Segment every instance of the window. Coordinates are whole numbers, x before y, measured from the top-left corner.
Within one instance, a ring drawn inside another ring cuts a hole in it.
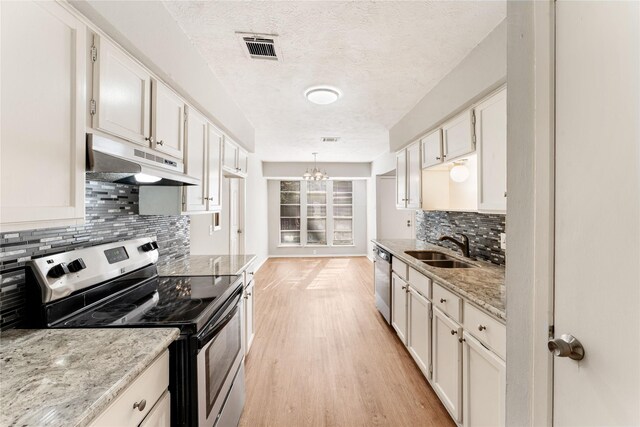
[[[284,245],[300,245],[301,241],[301,228],[300,183],[299,181],[281,181],[280,186],[280,242]]]
[[[287,246],[348,246],[353,245],[353,181],[280,181],[280,244]]]

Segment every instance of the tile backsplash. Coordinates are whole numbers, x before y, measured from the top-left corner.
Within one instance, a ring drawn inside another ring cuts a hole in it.
[[[472,212],[426,211],[417,211],[416,216],[416,239],[452,249],[458,250],[457,246],[449,242],[438,242],[440,235],[454,235],[460,232],[468,236],[470,244],[470,256],[475,259],[487,261],[500,265],[506,265],[505,251],[500,248],[500,233],[505,233],[505,215],[495,214],[484,214]]]
[[[138,214],[138,186],[95,181],[86,181],[85,194],[85,211],[86,219],[84,225],[59,228],[41,229],[0,234],[0,329],[4,330],[19,325],[25,317],[25,300],[26,290],[24,265],[26,261],[46,255],[89,246],[140,237],[157,236],[160,252],[159,264],[175,259],[183,258],[189,254],[189,216],[142,216]]]

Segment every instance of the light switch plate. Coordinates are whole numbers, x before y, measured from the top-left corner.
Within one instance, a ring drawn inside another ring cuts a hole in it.
[[[506,233],[500,233],[500,246],[502,250],[506,250]]]

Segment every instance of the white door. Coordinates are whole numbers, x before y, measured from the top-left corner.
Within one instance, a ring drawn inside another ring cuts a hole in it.
[[[81,223],[84,219],[85,113],[87,104],[85,82],[88,47],[86,43],[86,27],[62,6],[53,2],[23,2],[0,2],[1,71],[0,176],[0,215],[3,231],[62,226]]]
[[[418,141],[406,148],[407,168],[407,172],[406,207],[412,209],[419,209],[421,206],[421,182],[422,178],[421,171],[420,144]]]
[[[410,286],[408,297],[408,333],[407,346],[409,351],[426,378],[430,378],[429,370],[431,362],[431,303]]]
[[[406,344],[407,340],[407,290],[408,286],[406,282],[394,273],[392,273],[391,294],[392,299],[391,304],[392,304],[391,311],[391,323],[402,342]]]
[[[168,87],[155,79],[152,79],[153,104],[152,113],[152,139],[153,147],[157,150],[179,159],[183,158],[184,113],[185,101]]]
[[[406,207],[407,191],[407,159],[406,150],[402,150],[396,153],[396,192],[395,190],[396,198],[396,208],[402,209]]]
[[[468,110],[453,118],[442,125],[442,131],[444,158],[447,162],[464,155],[473,152],[475,148],[473,141],[473,125],[472,120],[473,114],[473,110]]]
[[[466,332],[464,332],[463,371],[463,421],[465,427],[503,427],[505,423],[505,400],[506,366],[504,361]]]
[[[556,133],[555,302],[555,337],[570,333],[582,343],[586,355],[581,362],[565,357],[554,357],[554,426],[640,426],[640,97],[640,2],[563,2],[556,3]]]
[[[461,420],[462,379],[461,346],[459,339],[462,333],[462,329],[457,323],[450,319],[436,307],[434,306],[432,324],[432,353],[433,363],[432,382],[434,389],[449,412],[457,423]]]
[[[228,180],[230,189],[229,195],[230,199],[229,203],[230,221],[230,255],[240,255],[240,234],[243,231],[240,227],[240,208],[239,204],[240,200],[239,187],[239,183],[240,179],[233,178]]]
[[[378,176],[377,181],[376,200],[377,208],[376,213],[377,231],[376,235],[378,239],[408,239],[415,238],[413,217],[415,212],[409,210],[397,209],[395,201],[395,194],[396,178],[392,176]]]
[[[93,40],[98,51],[97,62],[94,66],[94,95],[97,105],[93,126],[101,130],[145,146],[150,146],[150,111],[151,89],[151,76],[145,69],[123,51],[105,39],[95,36]]]
[[[221,209],[222,203],[221,197],[222,197],[221,185],[222,185],[221,157],[223,138],[223,134],[216,128],[213,125],[209,124],[208,129],[209,134],[208,139],[208,148],[207,152],[208,156],[208,210],[212,211]]]
[[[191,176],[200,180],[201,184],[183,187],[186,192],[186,201],[184,210],[188,212],[207,211],[207,196],[208,192],[207,183],[207,123],[206,118],[195,110],[190,108],[188,113],[187,128],[186,162],[185,163],[186,173]]]
[[[503,89],[479,105],[475,109],[476,120],[475,127],[477,142],[478,166],[479,170],[478,195],[478,207],[480,211],[506,213],[506,200],[507,134],[507,90]]]
[[[422,168],[426,168],[443,162],[442,151],[442,133],[441,129],[438,129],[421,139],[422,153]]]

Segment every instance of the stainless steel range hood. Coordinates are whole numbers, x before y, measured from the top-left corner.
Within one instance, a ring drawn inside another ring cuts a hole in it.
[[[159,154],[146,147],[134,147],[122,142],[95,134],[87,133],[87,151],[86,172],[89,179],[138,185],[173,186],[200,185],[200,180],[189,176],[184,173],[184,163]],[[136,174],[142,174],[160,179],[155,182],[142,182],[136,179]]]

